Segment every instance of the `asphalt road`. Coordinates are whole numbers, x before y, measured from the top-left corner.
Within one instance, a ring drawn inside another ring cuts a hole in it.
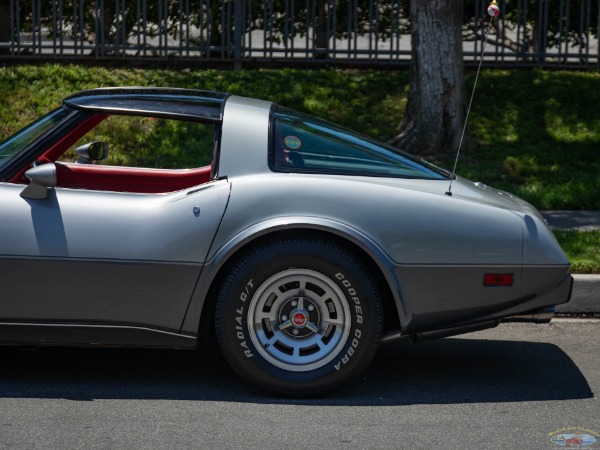
[[[202,449],[243,448],[289,448],[514,449],[561,449],[549,439],[576,427],[584,434],[596,434],[599,441],[584,448],[600,449],[600,402],[594,395],[600,392],[600,320],[592,323],[504,324],[495,329],[452,338],[418,344],[393,342],[383,347],[365,377],[332,396],[314,400],[289,400],[269,397],[237,380],[214,347],[199,352],[89,349],[44,349],[36,351],[0,347],[0,448],[107,449],[195,448]]]

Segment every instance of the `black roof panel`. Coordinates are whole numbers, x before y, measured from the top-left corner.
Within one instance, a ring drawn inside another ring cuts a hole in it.
[[[69,107],[98,113],[132,115],[146,115],[178,119],[219,122],[222,120],[224,104],[229,94],[217,92],[187,89],[168,88],[126,87],[124,88],[100,88],[80,92],[65,99],[64,104]]]

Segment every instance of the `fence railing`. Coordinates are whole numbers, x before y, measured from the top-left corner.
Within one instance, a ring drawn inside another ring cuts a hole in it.
[[[407,0],[228,0],[224,1],[206,0],[0,0],[0,61],[37,58],[61,60],[100,60],[107,59],[233,63],[238,66],[244,63],[320,64],[396,66],[409,63],[411,56],[410,19]],[[502,4],[502,13],[491,30],[484,58],[484,65],[600,68],[600,49],[598,43],[598,30],[600,26],[600,0],[516,0]],[[487,26],[487,0],[466,0],[463,27],[465,64],[476,63],[481,55],[482,37]]]

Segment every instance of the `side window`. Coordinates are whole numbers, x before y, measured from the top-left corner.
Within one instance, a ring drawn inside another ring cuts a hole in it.
[[[145,168],[180,169],[206,166],[211,164],[214,140],[215,125],[151,117],[113,115],[108,117],[88,133],[67,151],[62,156],[58,161],[65,162],[76,162],[79,158],[75,151],[79,147],[94,142],[104,142],[108,150],[108,155],[106,159],[96,162],[96,164]]]
[[[151,117],[116,115],[106,117],[62,154],[56,163],[56,177],[57,187],[70,189],[155,194],[179,191],[192,188],[211,181],[215,175],[212,164],[213,152],[216,147],[216,125]]]
[[[443,171],[427,164],[404,152],[317,118],[277,106],[273,116],[274,123],[271,148],[271,167],[275,170],[321,173],[336,173],[352,175],[436,179],[447,179],[448,175]]]

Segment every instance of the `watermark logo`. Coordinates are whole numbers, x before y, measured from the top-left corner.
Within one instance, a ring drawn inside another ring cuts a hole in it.
[[[596,443],[600,437],[598,432],[588,429],[580,427],[571,427],[567,428],[562,428],[548,433],[548,436],[553,443],[560,446],[577,448],[578,447],[591,446]]]

